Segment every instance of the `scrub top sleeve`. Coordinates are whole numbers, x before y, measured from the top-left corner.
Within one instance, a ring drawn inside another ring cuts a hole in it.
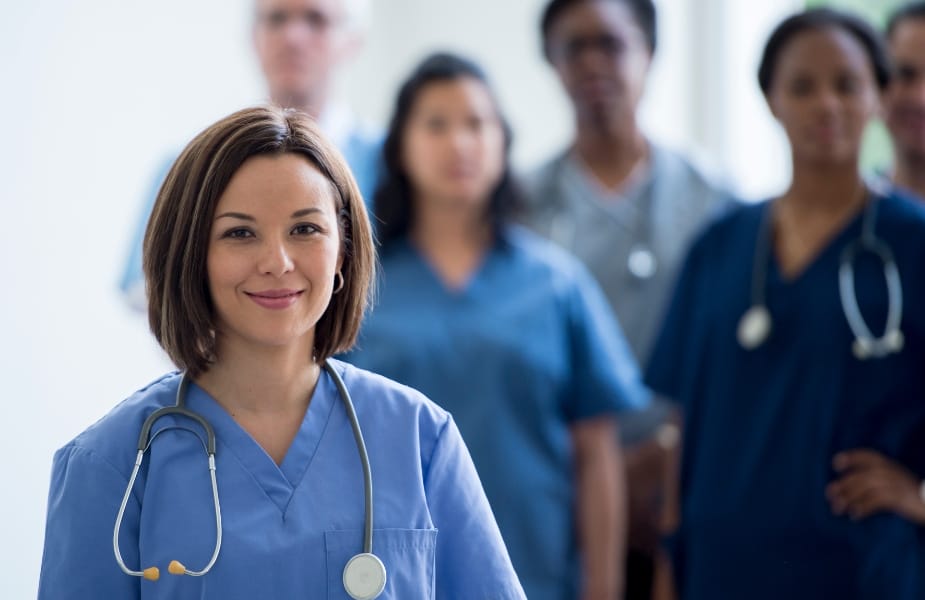
[[[54,457],[48,505],[44,547],[39,584],[38,600],[54,600],[100,598],[136,599],[140,597],[140,579],[123,574],[115,561],[112,545],[112,537],[115,520],[127,481],[115,468],[84,449],[70,446],[58,451]],[[138,514],[138,502],[133,496],[129,501],[122,527],[120,549],[128,568],[138,569]]]
[[[660,396],[676,402],[680,400],[683,366],[687,350],[687,344],[691,343],[694,320],[694,309],[697,303],[696,292],[696,283],[699,277],[699,256],[702,251],[702,242],[698,242],[691,249],[687,256],[674,290],[671,301],[655,345],[649,359],[645,374],[645,383]]]
[[[512,565],[506,548],[468,451],[452,418],[448,417],[439,435],[425,472],[424,485],[432,520],[438,531],[436,555],[436,598],[490,598],[502,600],[526,598]]]
[[[580,420],[628,409],[642,408],[649,402],[650,394],[644,385],[638,365],[623,335],[622,330],[605,297],[596,282],[582,266],[578,265],[574,270],[575,280],[569,291],[567,300],[568,304],[571,351],[571,376],[567,402],[564,408],[568,420]]]

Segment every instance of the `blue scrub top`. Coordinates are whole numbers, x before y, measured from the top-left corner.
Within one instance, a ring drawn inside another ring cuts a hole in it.
[[[121,534],[121,551],[129,568],[160,567],[161,580],[152,582],[124,575],[113,558],[112,533],[116,516],[135,458],[141,422],[158,407],[173,405],[180,377],[173,373],[138,392],[55,454],[39,593],[39,600],[106,598],[250,600],[257,598],[348,598],[342,584],[342,571],[350,557],[362,551],[364,516],[363,474],[350,423],[332,379],[322,374],[301,427],[281,465],[277,465],[204,390],[191,383],[186,404],[213,425],[217,439],[216,468],[224,528],[222,548],[213,570],[202,577],[168,575],[166,565],[175,558],[194,571],[202,568],[211,556],[216,534],[207,458],[195,422],[166,416],[154,426],[154,439],[128,504]],[[335,364],[352,396],[369,453],[374,489],[375,528],[372,548],[389,570],[383,599],[452,598],[524,598],[468,453],[451,416],[415,391],[342,363]]]
[[[913,600],[925,597],[925,556],[923,530],[893,514],[881,514],[859,522],[833,515],[824,488],[837,477],[831,466],[833,455],[845,449],[871,448],[897,460],[921,477],[925,476],[925,279],[919,274],[925,261],[925,210],[904,198],[892,196],[880,199],[875,234],[892,248],[902,278],[904,351],[885,358],[860,361],[851,353],[852,337],[837,292],[841,251],[860,236],[862,216],[856,217],[794,280],[783,277],[771,251],[767,263],[766,300],[774,326],[765,344],[751,351],[740,348],[735,333],[740,318],[751,304],[752,265],[759,224],[770,203],[739,208],[711,227],[697,242],[688,256],[666,322],[647,371],[647,381],[655,391],[681,402],[685,426],[681,483],[682,519],[674,550],[680,595],[686,599],[734,598],[807,600],[820,598]],[[867,253],[855,262],[856,298],[873,331],[882,332],[887,312],[887,293],[881,262]]]
[[[405,240],[394,241],[383,250],[378,303],[363,325],[358,345],[348,360],[423,391],[453,414],[469,447],[518,574],[530,600],[563,600],[577,597],[579,569],[575,535],[574,473],[569,426],[576,421],[643,405],[648,399],[638,369],[602,293],[582,265],[564,252],[524,229],[514,227],[504,230],[476,273],[462,290],[448,289],[418,251]]]

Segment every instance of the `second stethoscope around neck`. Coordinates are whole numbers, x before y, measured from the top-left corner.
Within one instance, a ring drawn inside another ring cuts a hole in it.
[[[216,473],[216,438],[212,426],[200,415],[186,408],[185,401],[190,380],[188,373],[183,373],[177,392],[175,405],[161,408],[152,413],[143,423],[139,438],[135,463],[117,516],[113,534],[113,549],[117,564],[125,574],[156,581],[160,575],[159,568],[151,566],[140,571],[132,570],[125,565],[120,549],[119,536],[125,510],[146,451],[161,432],[176,427],[167,427],[151,434],[152,428],[157,420],[168,415],[182,416],[199,424],[206,433],[205,449],[208,459],[216,528],[216,541],[211,558],[201,570],[190,570],[177,560],[171,561],[167,570],[174,575],[203,576],[211,570],[219,555],[222,542],[222,520]],[[335,383],[352,428],[363,471],[365,510],[363,551],[349,559],[343,571],[343,584],[348,595],[355,600],[373,600],[381,594],[385,587],[387,575],[384,563],[372,552],[373,530],[373,499],[371,469],[364,440],[350,395],[342,379],[331,362],[326,360],[322,366]]]
[[[633,225],[633,234],[637,236],[626,255],[626,270],[637,281],[643,282],[653,279],[659,268],[659,262],[654,250],[653,211],[655,191],[640,195]],[[564,201],[558,207],[551,221],[549,235],[551,239],[570,251],[574,251],[574,245],[578,236],[578,217],[574,213],[577,208]],[[560,159],[563,163],[568,160],[575,161],[570,168],[587,170],[576,156],[567,154]],[[650,158],[643,166],[647,169],[652,169],[650,162],[655,159]],[[653,180],[645,185],[656,185]]]
[[[884,241],[876,236],[875,229],[879,202],[874,193],[869,193],[864,211],[861,235],[846,246],[840,255],[838,277],[840,299],[844,315],[854,338],[851,351],[859,359],[880,358],[901,351],[904,345],[904,337],[900,328],[903,309],[903,299],[900,275],[891,249]],[[761,346],[772,333],[773,321],[765,299],[767,273],[772,241],[771,205],[764,211],[757,236],[752,273],[751,306],[742,316],[738,324],[737,337],[739,343],[745,350],[752,350]],[[888,309],[884,333],[878,337],[873,334],[862,314],[857,299],[854,272],[854,264],[860,254],[865,252],[873,254],[881,261],[888,294]]]

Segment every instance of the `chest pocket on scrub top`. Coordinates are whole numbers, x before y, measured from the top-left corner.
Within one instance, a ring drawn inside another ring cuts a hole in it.
[[[437,529],[373,529],[373,552],[382,560],[387,572],[387,582],[379,600],[431,599],[435,597],[434,583],[435,577],[435,554]],[[325,545],[328,600],[351,600],[344,588],[343,571],[347,563],[362,546],[363,536],[362,530],[325,531]]]

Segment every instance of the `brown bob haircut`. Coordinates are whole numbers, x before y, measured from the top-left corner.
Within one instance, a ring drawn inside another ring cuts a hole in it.
[[[375,250],[369,219],[358,187],[344,159],[307,115],[292,110],[266,106],[241,110],[213,124],[193,139],[172,166],[158,194],[144,237],[143,264],[148,300],[149,325],[158,342],[176,365],[195,376],[207,370],[215,358],[215,313],[208,284],[207,253],[215,207],[235,172],[251,157],[290,153],[302,155],[332,183],[341,241],[343,289],[334,296],[315,328],[314,360],[320,362],[353,346],[370,299],[371,285],[375,271]]]

